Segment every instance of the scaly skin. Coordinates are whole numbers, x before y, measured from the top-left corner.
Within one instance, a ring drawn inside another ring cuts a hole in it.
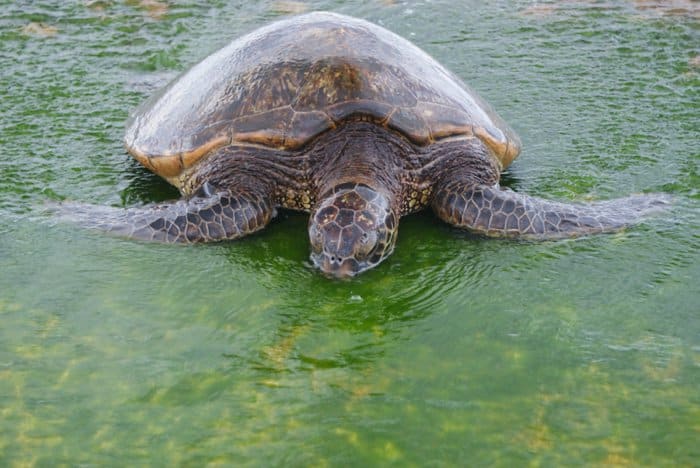
[[[314,264],[327,274],[338,277],[348,277],[375,266],[393,251],[398,225],[398,214],[390,207],[390,197],[363,184],[349,183],[336,186],[332,192],[321,198],[323,200],[312,214],[309,225],[309,234],[312,250],[311,259]]]
[[[643,216],[662,210],[670,201],[667,197],[660,195],[635,195],[616,200],[585,204],[569,204],[553,202],[498,188],[455,181],[438,189],[432,204],[434,211],[440,219],[450,224],[476,233],[494,237],[514,237],[538,239],[553,239],[616,231],[639,221]]]
[[[217,191],[206,193],[214,188],[207,185],[191,198],[139,208],[121,209],[74,203],[63,203],[60,209],[64,219],[120,236],[149,241],[156,241],[172,243],[195,243],[237,239],[260,230],[265,227],[274,216],[276,212],[267,195],[248,191],[240,191],[236,193],[228,191]]]
[[[368,122],[348,122],[341,127],[320,137],[300,154],[240,146],[223,148],[202,161],[195,169],[178,180],[185,199],[141,208],[118,209],[79,204],[62,204],[59,209],[63,217],[87,226],[135,239],[189,243],[236,239],[260,230],[275,216],[275,207],[282,207],[311,212],[309,231],[312,262],[327,275],[337,277],[353,276],[377,265],[394,250],[400,216],[431,206],[440,219],[457,227],[488,236],[548,239],[615,231],[640,221],[644,216],[667,207],[669,197],[656,194],[638,195],[616,200],[587,204],[557,203],[498,188],[500,166],[487,147],[477,138],[457,139],[422,147],[411,144],[397,133]]]

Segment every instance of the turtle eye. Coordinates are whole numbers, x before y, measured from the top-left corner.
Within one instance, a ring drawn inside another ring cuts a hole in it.
[[[316,246],[321,247],[323,240],[323,236],[321,231],[316,224],[312,224],[309,228],[309,235],[312,246]]]
[[[357,255],[358,259],[364,259],[370,255],[376,246],[377,238],[377,234],[374,232],[364,232],[360,237],[358,246],[357,251]]]

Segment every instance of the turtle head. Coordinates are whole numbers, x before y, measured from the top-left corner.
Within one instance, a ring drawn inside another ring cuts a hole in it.
[[[312,251],[311,261],[327,275],[340,278],[353,276],[375,266],[393,251],[398,223],[398,216],[391,207],[390,200],[386,194],[375,190],[364,184],[348,183],[337,185],[322,198],[312,213],[309,224],[309,233]]]

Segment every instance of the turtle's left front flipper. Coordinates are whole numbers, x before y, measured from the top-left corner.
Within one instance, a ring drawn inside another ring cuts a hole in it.
[[[268,196],[261,193],[249,192],[235,194],[227,191],[210,193],[201,193],[189,199],[137,208],[123,209],[76,203],[62,203],[54,207],[60,218],[87,227],[134,239],[167,242],[182,242],[186,243],[209,242],[239,238],[264,228],[275,215],[275,210]]]
[[[437,187],[432,204],[433,209],[438,216],[447,223],[481,234],[498,237],[553,238],[575,237],[588,234],[617,231],[638,222],[647,215],[666,209],[670,203],[670,196],[663,194],[634,195],[624,198],[587,204],[572,204],[553,202],[495,187],[457,181]]]

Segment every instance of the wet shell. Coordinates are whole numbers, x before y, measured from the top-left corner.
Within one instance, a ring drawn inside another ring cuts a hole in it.
[[[428,55],[406,40],[374,24],[337,14],[316,12],[277,22],[239,38],[191,68],[137,109],[127,126],[125,141],[128,151],[147,167],[164,177],[173,177],[219,147],[231,144],[261,145],[290,151],[299,150],[321,133],[339,126],[351,118],[364,118],[403,134],[416,145],[428,145],[443,139],[463,136],[480,138],[490,149],[502,167],[508,166],[521,150],[517,136],[486,102],[460,80]]]

